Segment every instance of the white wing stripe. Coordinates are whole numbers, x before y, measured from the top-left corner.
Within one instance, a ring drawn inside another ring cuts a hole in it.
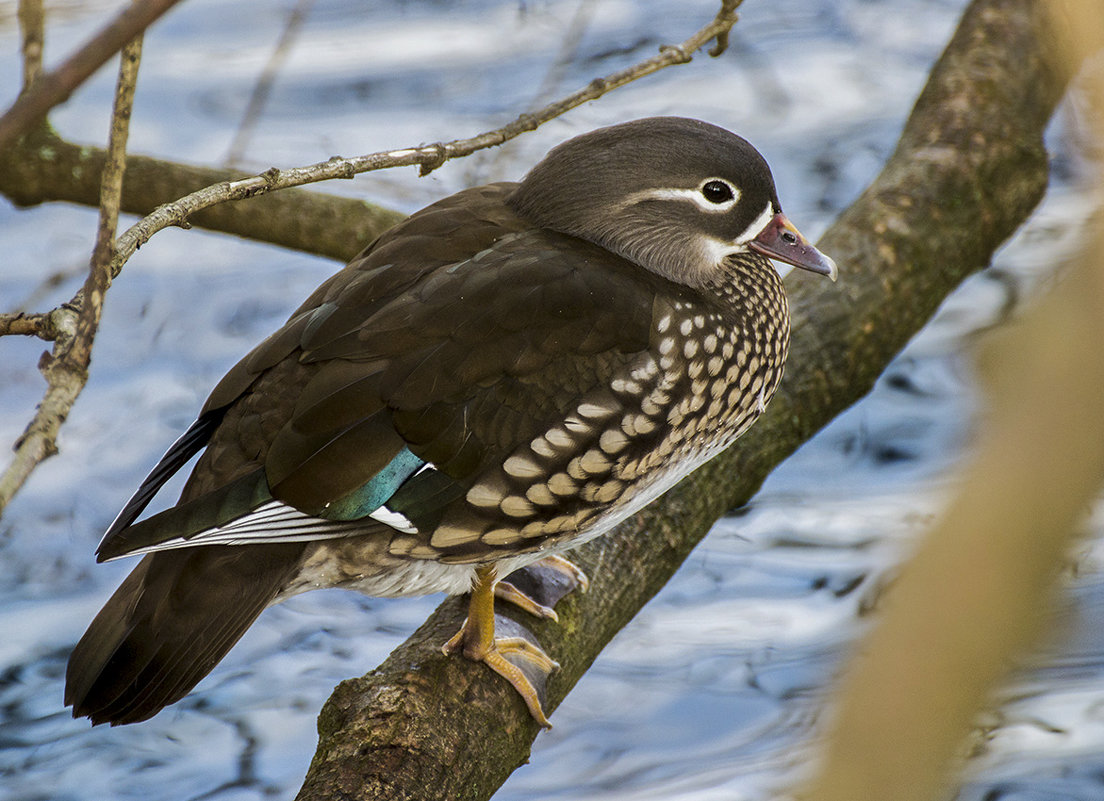
[[[123,554],[128,556],[182,548],[210,545],[238,545],[304,541],[345,537],[365,533],[373,529],[373,524],[364,520],[344,521],[328,520],[314,517],[274,500],[262,505],[249,514],[220,526],[213,527],[186,538],[178,537]],[[407,518],[384,507],[371,515],[373,520],[406,533],[413,533],[415,529]]]

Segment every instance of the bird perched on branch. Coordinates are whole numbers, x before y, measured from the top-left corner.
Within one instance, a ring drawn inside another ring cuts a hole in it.
[[[609,530],[729,445],[763,412],[783,373],[790,319],[775,259],[836,279],[836,265],[807,242],[782,213],[768,164],[750,144],[726,130],[695,120],[659,116],[596,130],[555,147],[520,183],[498,183],[466,190],[431,205],[389,230],[316,290],[282,327],[245,357],[216,386],[194,425],[170,448],[106,532],[97,559],[146,554],[90,625],[69,659],[65,697],[75,715],[118,725],[144,720],[188,693],[219,661],[266,607],[307,589],[341,586],[377,596],[472,592],[468,619],[444,649],[485,663],[514,686],[537,721],[548,726],[538,688],[556,664],[528,639],[494,637],[494,595],[545,617],[555,613],[502,578],[535,561],[583,583],[585,577],[557,554]],[[176,506],[138,522],[138,517],[167,479],[203,450]]]

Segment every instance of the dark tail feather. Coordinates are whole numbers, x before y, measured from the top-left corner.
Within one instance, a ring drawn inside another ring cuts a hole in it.
[[[257,546],[205,546],[146,555],[102,609],[72,652],[66,675],[65,704],[73,707],[73,717],[87,716],[95,724],[107,722],[114,725],[143,721],[184,696],[218,663],[297,571],[305,545],[298,542]]]

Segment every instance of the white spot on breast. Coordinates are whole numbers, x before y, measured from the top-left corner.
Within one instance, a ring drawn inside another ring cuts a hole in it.
[[[577,410],[579,415],[585,418],[592,419],[601,419],[611,416],[616,410],[610,407],[594,403],[581,403]]]
[[[465,497],[468,502],[476,506],[483,507],[496,507],[505,495],[505,491],[485,483],[479,483],[470,488]]]
[[[591,426],[576,416],[572,415],[567,417],[564,421],[564,427],[570,432],[579,435],[583,435],[588,434],[591,430]]]
[[[545,435],[545,439],[556,448],[566,448],[571,446],[573,441],[564,429],[560,428],[552,428]]]
[[[525,494],[528,499],[536,504],[544,506],[554,505],[557,501],[549,489],[546,484],[534,484],[528,488]]]
[[[547,485],[554,494],[561,496],[567,496],[573,494],[577,488],[577,484],[566,472],[558,472],[549,478]]]
[[[588,474],[594,474],[606,471],[610,466],[610,462],[606,456],[600,450],[592,449],[586,452],[581,458],[580,465]]]
[[[616,480],[610,480],[601,485],[594,496],[595,500],[600,503],[609,503],[615,500],[621,495],[623,487],[623,482]]]
[[[517,478],[534,478],[543,475],[544,471],[541,466],[532,460],[522,456],[513,456],[505,460],[503,467],[506,473]]]
[[[522,496],[508,496],[501,502],[500,507],[503,513],[512,517],[528,517],[535,513],[535,509],[532,503]]]
[[[433,534],[430,541],[431,548],[441,549],[464,544],[469,544],[479,539],[478,533],[468,528],[449,525],[445,524],[438,527]],[[416,555],[412,550],[412,555]]]
[[[513,529],[503,528],[494,529],[484,534],[480,539],[485,543],[489,545],[506,545],[517,541],[520,537],[519,532]]]
[[[627,446],[629,441],[623,432],[616,429],[610,429],[603,432],[599,440],[599,445],[605,453],[614,454],[622,450]]]
[[[635,395],[639,395],[642,391],[640,384],[635,381],[631,381],[620,378],[616,378],[611,383],[611,389],[616,392]]]
[[[531,449],[539,456],[548,457],[552,457],[555,455],[555,451],[544,437],[536,437],[530,444]]]

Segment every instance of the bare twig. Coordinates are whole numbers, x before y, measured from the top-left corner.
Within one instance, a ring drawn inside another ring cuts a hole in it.
[[[575,12],[564,35],[559,52],[550,66],[540,86],[526,110],[531,112],[546,103],[557,91],[569,66],[575,62],[582,39],[586,30],[590,25],[594,10],[594,0],[580,0]]]
[[[110,58],[176,4],[180,0],[138,0],[125,8],[116,18],[54,70],[41,74],[0,118],[0,149],[8,147],[15,139],[41,123],[50,109],[62,102]]]
[[[361,173],[395,167],[419,165],[424,176],[449,160],[502,144],[576,107],[638,79],[670,66],[689,62],[697,50],[711,41],[723,38],[737,20],[736,9],[743,0],[722,0],[721,9],[712,21],[680,45],[662,47],[659,55],[631,67],[594,80],[584,88],[531,114],[523,114],[506,126],[468,138],[347,158],[335,158],[312,165],[284,170],[273,168],[258,176],[236,181],[225,182],[205,188],[159,208],[126,231],[118,240],[118,252],[112,267],[112,275],[116,276],[133,253],[157,232],[173,225],[187,227],[190,214],[217,204],[244,199],[291,187],[338,178],[350,178]]]
[[[82,289],[70,304],[47,315],[15,315],[0,319],[0,334],[6,323],[11,333],[33,334],[56,341],[53,353],[43,358],[40,368],[47,380],[48,387],[34,417],[15,446],[15,458],[0,477],[0,512],[4,509],[38,464],[57,452],[56,440],[58,432],[87,381],[92,346],[101,316],[104,295],[111,282],[110,268],[114,251],[114,236],[117,225],[125,164],[125,151],[141,48],[140,36],[126,45],[122,53],[106,161],[102,177],[100,215],[95,246],[90,261],[89,274]]]
[[[56,330],[52,335],[48,332],[51,327],[51,313],[39,314],[12,313],[0,315],[0,336],[11,335],[35,336],[52,342],[56,337]]]
[[[710,23],[680,45],[662,48],[660,54],[635,66],[595,80],[585,88],[533,114],[524,114],[505,127],[467,139],[367,155],[350,159],[336,158],[319,164],[282,171],[274,168],[258,176],[215,184],[158,208],[115,240],[114,254],[106,271],[93,266],[84,288],[70,303],[43,315],[0,315],[0,333],[31,335],[56,342],[53,355],[46,357],[41,367],[51,385],[38,413],[16,445],[16,457],[0,480],[0,512],[39,462],[56,452],[56,434],[86,380],[92,339],[97,326],[104,293],[130,256],[156,232],[172,225],[187,227],[189,215],[217,204],[266,194],[272,191],[335,178],[349,178],[366,171],[417,164],[425,175],[450,159],[501,144],[585,102],[666,67],[690,61],[695,50],[726,33],[736,21],[735,9],[743,0],[722,0],[720,11]],[[118,115],[129,119],[129,107]],[[165,9],[172,4],[162,0]]]
[[[42,0],[20,0],[18,8],[18,16],[22,39],[23,73],[23,89],[25,92],[38,77],[42,69],[44,38],[44,16]]]
[[[226,166],[236,166],[244,156],[246,147],[269,96],[276,78],[315,0],[298,0],[295,8],[291,11],[279,40],[263,70],[261,76],[252,92],[238,129],[230,146],[225,161]]]

